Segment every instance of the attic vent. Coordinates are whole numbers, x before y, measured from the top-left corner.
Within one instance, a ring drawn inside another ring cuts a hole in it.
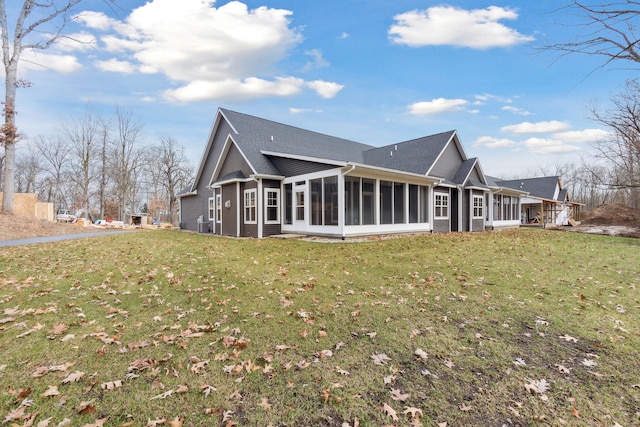
[[[390,157],[393,157],[393,151],[390,151]]]
[[[272,134],[270,138],[271,142],[275,141],[274,140],[274,136]]]
[[[394,145],[394,151],[397,151],[398,150],[398,146],[396,145]]]

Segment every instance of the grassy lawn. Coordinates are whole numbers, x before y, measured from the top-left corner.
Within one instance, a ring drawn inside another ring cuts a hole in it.
[[[5,249],[0,252],[0,422],[12,426],[387,426],[500,426],[505,425],[640,426],[640,240],[536,230],[514,231],[416,236],[378,241],[325,243],[290,240],[238,240],[169,231],[146,232]]]

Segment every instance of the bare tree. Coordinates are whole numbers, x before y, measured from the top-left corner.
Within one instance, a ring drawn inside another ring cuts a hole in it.
[[[624,91],[615,96],[611,99],[613,107],[604,111],[592,110],[593,119],[611,129],[611,138],[599,142],[596,146],[599,157],[604,159],[612,165],[612,173],[605,184],[612,189],[622,190],[627,193],[629,198],[628,203],[635,208],[640,208],[640,81],[633,79],[627,81]]]
[[[48,139],[43,136],[39,136],[34,146],[43,160],[43,168],[45,176],[45,195],[44,199],[48,202],[53,202],[58,207],[63,204],[66,206],[67,202],[64,198],[63,193],[63,188],[65,183],[69,177],[69,172],[68,168],[70,160],[71,148],[61,137],[55,137]]]
[[[127,205],[134,205],[136,193],[136,184],[138,180],[138,175],[141,171],[145,163],[144,152],[140,144],[141,132],[143,127],[142,123],[135,119],[130,111],[124,111],[116,106],[116,133],[112,142],[112,152],[109,169],[115,191],[119,204],[119,218],[124,221],[127,210]]]
[[[98,177],[97,190],[97,194],[99,210],[99,217],[104,220],[105,216],[105,209],[107,197],[107,187],[109,183],[108,172],[108,150],[110,142],[110,123],[104,118],[100,117],[99,132],[99,141],[97,150],[99,157],[95,163],[96,171],[94,175]]]
[[[99,142],[101,129],[100,125],[101,121],[93,115],[91,111],[87,109],[83,117],[71,121],[67,123],[63,124],[63,132],[70,144],[71,148],[71,179],[76,185],[79,190],[79,200],[81,204],[81,208],[86,218],[90,218],[90,199],[93,176],[95,157]]]
[[[0,128],[0,143],[5,147],[5,159],[3,179],[3,186],[4,194],[2,206],[2,210],[7,213],[14,213],[15,173],[15,154],[18,132],[15,121],[16,109],[16,93],[18,87],[29,87],[29,82],[18,78],[18,66],[23,52],[27,50],[45,50],[62,38],[67,24],[71,21],[74,8],[84,0],[50,0],[44,1],[24,0],[13,25],[13,34],[10,31],[5,0],[0,0],[0,34],[3,64],[5,73],[4,123]],[[106,3],[114,4],[116,0],[102,0]]]
[[[152,179],[153,187],[161,190],[160,193],[164,195],[168,209],[168,220],[174,224],[177,219],[177,194],[181,189],[185,187],[192,174],[192,169],[189,165],[185,156],[183,147],[172,137],[165,136],[161,137],[158,145],[152,148],[153,157],[149,163],[148,172]],[[160,191],[153,191],[157,194]]]
[[[40,184],[39,176],[43,169],[39,153],[33,148],[29,147],[26,151],[23,151],[16,156],[16,165],[18,173],[16,175],[16,191],[22,193],[37,193],[39,182]]]
[[[640,19],[640,1],[630,0],[611,0],[607,2],[591,2],[579,0],[575,0],[557,10],[564,12],[576,12],[585,21],[581,25],[585,32],[577,35],[570,41],[557,43],[545,46],[545,49],[560,51],[564,54],[583,54],[600,56],[604,58],[603,67],[614,61],[627,61],[640,63],[640,41],[636,33]]]

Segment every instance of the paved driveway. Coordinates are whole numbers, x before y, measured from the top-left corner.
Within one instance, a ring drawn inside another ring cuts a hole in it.
[[[132,230],[121,230],[119,231],[103,231],[92,233],[88,233],[72,234],[49,236],[29,238],[0,241],[0,247],[4,247],[44,243],[67,240],[86,238],[115,234],[119,234],[133,232]]]

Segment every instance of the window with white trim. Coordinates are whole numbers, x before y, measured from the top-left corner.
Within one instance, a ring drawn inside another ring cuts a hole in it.
[[[209,198],[208,199],[208,217],[209,221],[213,221],[215,217],[214,218],[215,212],[215,198],[213,197]]]
[[[265,224],[278,224],[280,221],[280,189],[271,188],[267,188],[265,191]]]
[[[445,193],[435,192],[434,195],[435,200],[434,207],[435,210],[434,215],[435,219],[449,219],[449,194]]]
[[[474,195],[473,198],[473,218],[476,219],[482,219],[483,217],[484,197],[481,195]]]
[[[244,224],[253,224],[257,223],[256,214],[256,189],[249,190],[244,190]]]
[[[216,221],[217,223],[221,223],[222,219],[222,194],[216,194],[215,199],[216,217]]]

